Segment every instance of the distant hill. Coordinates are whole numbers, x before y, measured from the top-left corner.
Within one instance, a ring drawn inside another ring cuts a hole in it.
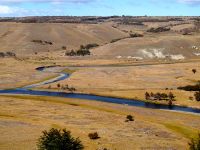
[[[158,17],[136,16],[113,16],[107,17],[87,16],[83,17],[69,16],[45,16],[41,17],[32,17],[10,18],[0,18],[0,52],[13,52],[19,55],[36,55],[42,52],[62,52],[58,54],[63,56],[64,51],[79,50],[80,45],[93,44],[101,45],[100,46],[91,50],[91,54],[102,57],[122,58],[133,59],[178,59],[195,58],[200,56],[200,31],[200,17],[180,17],[176,16],[172,17]]]

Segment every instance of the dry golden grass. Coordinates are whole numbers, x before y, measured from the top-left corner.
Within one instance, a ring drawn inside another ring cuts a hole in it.
[[[74,99],[31,96],[24,96],[10,95],[6,96],[1,95],[0,98],[1,103],[0,104],[1,108],[0,113],[0,130],[1,134],[0,139],[0,149],[35,149],[37,140],[40,135],[42,130],[46,129],[47,130],[53,127],[56,128],[65,128],[72,131],[72,135],[80,138],[84,145],[86,150],[102,148],[115,149],[121,150],[137,149],[148,147],[152,149],[160,147],[164,148],[185,149],[187,146],[188,138],[194,137],[200,126],[199,116],[192,115],[173,112],[169,112],[157,110],[146,109],[106,103],[91,101]],[[88,133],[97,131],[101,137],[99,140],[93,141],[88,138]],[[135,118],[135,122],[125,122],[126,114],[132,114]]]

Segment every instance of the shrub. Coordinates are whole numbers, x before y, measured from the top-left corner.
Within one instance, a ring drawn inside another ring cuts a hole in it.
[[[32,40],[32,42],[37,43],[43,44],[42,43],[44,42],[41,40]]]
[[[134,121],[134,117],[131,115],[127,115],[126,119],[128,120],[126,121]]]
[[[6,52],[6,54],[5,55],[9,57],[16,57],[16,54],[12,52]]]
[[[147,91],[145,94],[145,99],[148,100],[150,99],[150,95]]]
[[[199,133],[197,138],[195,139],[190,139],[192,140],[188,143],[189,145],[189,149],[192,150],[200,150],[200,133]]]
[[[46,130],[42,132],[44,134],[38,139],[38,143],[37,145],[39,150],[82,150],[84,147],[79,139],[79,138],[74,139],[71,135],[70,131],[66,131],[66,129],[60,130],[52,128],[51,130],[47,131]]]
[[[4,52],[0,52],[0,57],[3,57],[1,58],[6,57],[16,57],[16,54],[13,52],[7,51],[9,52],[2,53]]]
[[[5,54],[3,52],[0,52],[0,57],[3,57],[1,58],[5,57]]]
[[[73,49],[69,52],[67,52],[66,51],[65,56],[75,56],[76,54],[76,53]]]
[[[93,132],[95,133],[89,133],[88,136],[89,138],[94,140],[100,138],[97,132]]]
[[[53,43],[49,41],[37,40],[32,40],[32,42],[44,45],[46,44],[53,45]]]
[[[198,71],[196,69],[192,69],[192,71],[194,74]]]
[[[59,89],[61,87],[60,83],[58,83],[57,86]]]
[[[137,33],[131,33],[129,34],[131,38],[141,37],[145,36],[144,35]]]
[[[62,46],[62,49],[65,50],[68,48],[66,46]]]
[[[196,101],[200,101],[200,91],[196,92],[195,92],[194,96],[196,100]]]
[[[53,45],[53,43],[49,41],[42,41],[46,44]]]
[[[193,100],[194,99],[191,95],[189,98],[189,100]]]

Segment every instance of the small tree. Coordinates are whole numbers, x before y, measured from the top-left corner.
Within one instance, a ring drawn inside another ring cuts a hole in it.
[[[127,115],[126,119],[128,120],[126,121],[134,121],[134,117],[131,115]]]
[[[169,105],[171,107],[173,104],[172,100],[170,99],[168,103],[168,107]]]
[[[150,94],[150,97],[154,97],[154,93],[152,91]]]
[[[195,96],[196,101],[200,101],[200,91],[196,92],[195,92],[194,96]]]
[[[174,100],[175,97],[173,93],[171,91],[168,96],[169,98],[169,100]]]
[[[150,95],[147,91],[145,94],[145,99],[148,100],[150,99]]]
[[[85,49],[84,45],[80,45],[80,49]]]
[[[58,83],[57,86],[59,89],[61,87],[60,83]]]
[[[189,149],[192,150],[200,150],[200,133],[199,133],[197,138],[195,139],[190,139],[192,140],[188,143],[189,145]]]
[[[44,134],[39,138],[38,142],[38,146],[37,144],[39,150],[83,150],[84,146],[82,145],[80,140],[78,138],[74,139],[71,135],[70,131],[66,131],[66,129],[60,130],[52,128],[51,130],[47,131],[46,130],[42,132]]]
[[[196,69],[192,69],[192,71],[194,74],[198,71]]]

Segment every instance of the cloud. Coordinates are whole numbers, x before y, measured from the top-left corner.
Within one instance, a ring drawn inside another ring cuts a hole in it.
[[[23,15],[29,12],[29,11],[23,8],[16,7],[4,5],[0,5],[0,16],[5,15],[7,16],[8,15],[22,16]]]
[[[2,5],[0,5],[0,14],[9,14],[13,13],[13,9],[8,6]]]

